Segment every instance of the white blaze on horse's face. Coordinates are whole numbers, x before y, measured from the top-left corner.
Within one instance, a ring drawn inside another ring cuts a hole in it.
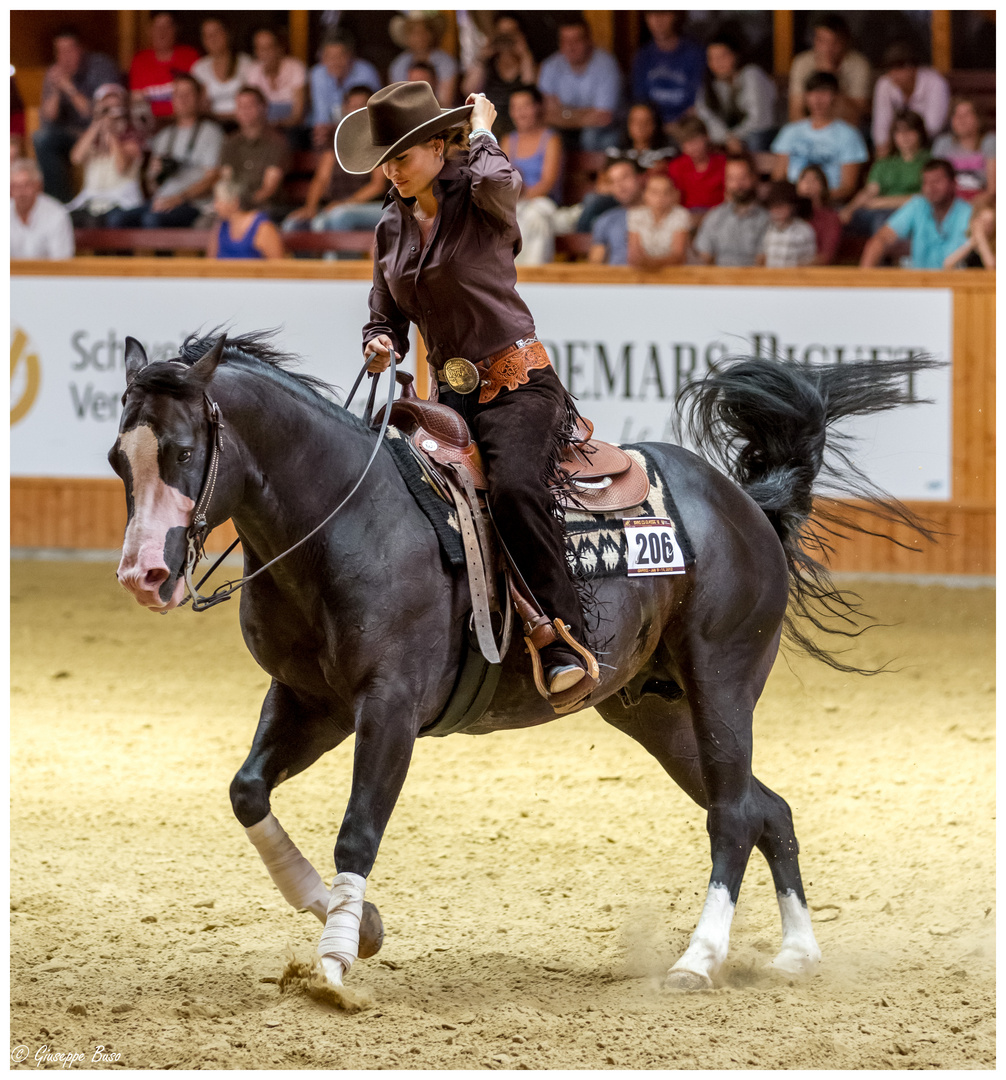
[[[153,610],[164,611],[176,607],[184,596],[184,578],[180,574],[169,596],[162,593],[172,574],[165,555],[171,529],[188,529],[195,502],[178,489],[166,484],[160,476],[157,438],[151,426],[140,425],[119,435],[119,450],[129,463],[132,511],[125,533],[122,555],[117,574],[120,584],[134,595],[138,603]]]

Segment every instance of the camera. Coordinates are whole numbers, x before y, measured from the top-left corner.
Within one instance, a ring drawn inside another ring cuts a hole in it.
[[[166,157],[161,159],[160,169],[154,179],[155,186],[159,187],[177,173],[182,167],[184,162],[178,160],[170,157]]]

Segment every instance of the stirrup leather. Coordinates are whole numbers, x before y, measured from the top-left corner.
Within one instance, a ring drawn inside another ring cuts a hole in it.
[[[535,645],[530,636],[525,636],[525,642],[531,657],[533,677],[537,690],[553,708],[558,715],[573,711],[592,693],[599,683],[599,668],[596,658],[583,646],[575,640],[562,620],[556,617],[552,622],[552,626],[560,638],[582,657],[586,665],[585,673],[578,683],[566,690],[552,695],[545,684],[544,673],[539,650]]]

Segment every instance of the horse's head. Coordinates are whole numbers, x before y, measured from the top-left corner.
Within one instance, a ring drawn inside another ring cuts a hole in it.
[[[118,437],[107,458],[125,485],[128,518],[117,578],[141,605],[156,611],[166,611],[180,604],[184,591],[183,571],[186,552],[186,534],[205,474],[209,449],[209,434],[204,393],[222,357],[225,339],[222,334],[210,350],[193,364],[182,359],[150,363],[141,344],[131,337],[126,339],[125,357],[127,386]]]

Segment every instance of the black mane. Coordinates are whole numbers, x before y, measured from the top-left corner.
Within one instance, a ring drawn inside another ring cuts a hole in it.
[[[293,389],[309,403],[353,424],[364,425],[350,413],[335,399],[342,397],[338,389],[317,376],[290,370],[290,366],[300,362],[300,357],[280,350],[272,343],[279,329],[254,331],[227,338],[221,364],[240,366],[265,373],[287,389]],[[224,329],[218,327],[206,334],[189,334],[181,345],[177,360],[152,363],[138,373],[135,382],[142,388],[181,396],[191,395],[192,389],[179,362],[191,366],[204,356],[217,342]]]

